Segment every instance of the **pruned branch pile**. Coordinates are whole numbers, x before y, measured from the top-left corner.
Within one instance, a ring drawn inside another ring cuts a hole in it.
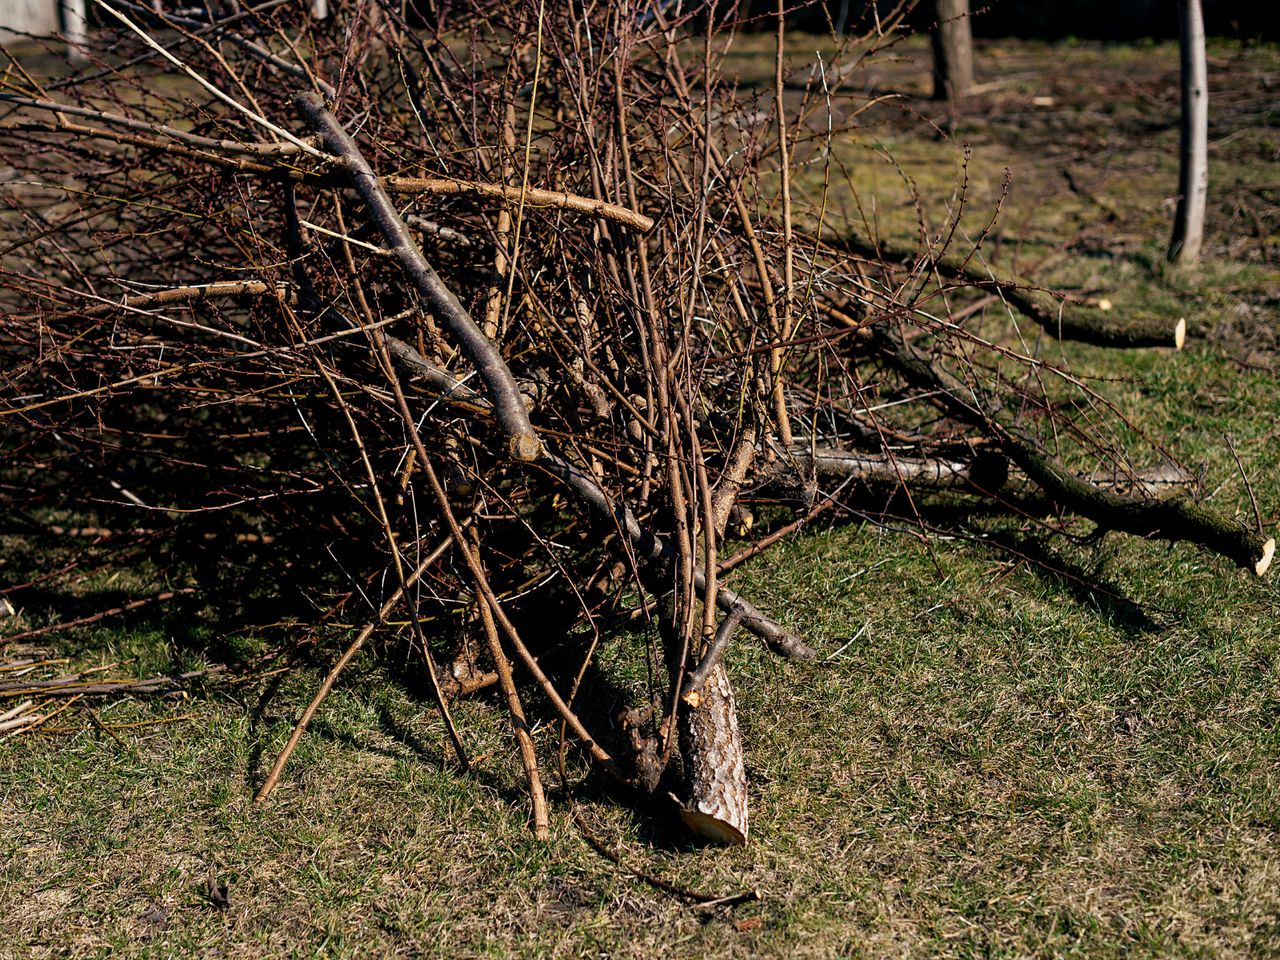
[[[685,821],[717,840],[747,838],[746,784],[725,647],[753,639],[790,658],[815,656],[794,630],[721,582],[728,532],[764,503],[787,530],[818,514],[899,512],[936,499],[1038,504],[1051,527],[1072,513],[1128,534],[1193,542],[1261,575],[1274,542],[1194,502],[1191,484],[1172,482],[1173,498],[1153,494],[1119,439],[1130,426],[1097,392],[1038,352],[1040,332],[1126,346],[1172,343],[1173,331],[1074,324],[1043,297],[975,273],[981,251],[954,243],[955,222],[923,210],[917,249],[896,247],[826,214],[841,181],[829,117],[853,70],[821,63],[760,88],[738,84],[722,67],[739,31],[775,25],[671,4],[443,4],[425,24],[387,0],[339,5],[321,22],[274,2],[196,21],[121,2],[103,6],[86,67],[50,79],[10,62],[0,92],[3,164],[0,416],[8,509],[96,511],[112,524],[160,529],[162,542],[215,554],[220,576],[247,576],[215,532],[258,534],[258,595],[306,595],[321,621],[335,609],[372,608],[310,712],[349,660],[393,615],[419,656],[464,767],[467,735],[448,716],[449,697],[495,684],[513,721],[540,834],[548,823],[528,700],[532,696],[617,780],[658,793],[683,750]],[[637,615],[654,630],[655,702],[632,730],[636,757],[618,757],[610,718],[578,707],[596,638]],[[866,34],[843,45],[849,61],[893,44],[898,18],[883,13]],[[992,316],[962,307],[995,290],[1010,306]],[[779,23],[777,63],[789,63]]]

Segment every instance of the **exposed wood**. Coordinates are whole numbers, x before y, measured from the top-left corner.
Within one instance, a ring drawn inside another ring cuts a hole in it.
[[[1254,571],[1257,576],[1261,576],[1265,574],[1269,568],[1273,560],[1276,548],[1276,542],[1274,538],[1268,538],[1262,546],[1260,555],[1258,560],[1254,567]]]
[[[756,442],[757,432],[753,424],[743,428],[728,456],[726,465],[715,488],[712,509],[715,521],[716,536],[723,538],[730,515],[736,504],[746,477],[756,458]]]
[[[707,839],[724,844],[745,844],[749,833],[748,810],[748,786],[736,709],[736,700],[723,662],[716,662],[701,687],[698,707],[689,706],[681,712],[679,725],[682,754],[685,760],[691,796],[681,810],[682,819],[691,830]]]
[[[691,831],[715,843],[744,844],[748,836],[748,788],[734,694],[721,655],[740,617],[732,612],[724,618],[702,662],[690,675],[694,681],[692,689],[686,678],[682,696],[672,703],[684,769],[687,795],[679,804],[682,820]],[[686,654],[691,645],[685,642],[673,591],[659,598],[659,621],[668,671],[673,684],[680,682]]]

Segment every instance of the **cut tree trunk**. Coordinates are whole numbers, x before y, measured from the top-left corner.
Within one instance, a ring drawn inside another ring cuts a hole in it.
[[[675,701],[679,747],[684,761],[686,797],[675,799],[683,821],[690,831],[712,842],[733,845],[745,844],[748,836],[748,787],[734,693],[722,659],[725,646],[742,617],[737,611],[727,614],[698,666],[686,673],[682,670],[687,653],[678,622],[674,591],[660,598],[660,623],[667,669],[672,685],[681,684],[679,698]]]
[[[687,696],[679,721],[681,751],[685,759],[690,795],[681,812],[682,820],[692,831],[710,840],[725,844],[745,844],[748,834],[748,788],[734,694],[723,663],[716,661],[698,692],[696,707],[690,704]]]
[[[966,96],[974,84],[969,0],[935,0],[936,21],[931,32],[933,55],[934,100],[953,100]]]
[[[1207,151],[1208,97],[1204,26],[1200,0],[1179,0],[1181,83],[1181,134],[1179,195],[1173,235],[1168,255],[1169,262],[1181,265],[1193,263],[1199,259],[1203,236],[1208,180]]]

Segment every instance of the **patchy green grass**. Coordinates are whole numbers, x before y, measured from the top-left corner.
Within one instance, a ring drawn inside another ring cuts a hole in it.
[[[333,654],[319,650],[311,668],[242,680],[211,679],[186,700],[121,700],[96,710],[109,735],[72,709],[62,731],[0,741],[0,958],[75,956],[768,956],[1053,957],[1280,956],[1280,579],[1256,580],[1197,550],[1110,536],[1093,547],[1040,539],[1034,527],[975,516],[955,540],[863,525],[821,530],[790,540],[734,575],[731,582],[806,635],[827,658],[813,667],[780,662],[745,641],[730,650],[753,787],[753,843],[735,851],[691,846],[660,817],[624,808],[594,781],[574,790],[582,815],[629,863],[703,891],[760,890],[761,902],[702,914],[650,889],[594,853],[569,818],[569,800],[553,789],[551,843],[531,841],[519,764],[501,711],[486,698],[459,703],[456,716],[478,764],[470,777],[455,773],[435,711],[395,680],[386,661],[364,656],[328,699],[269,806],[253,808],[253,793]],[[1230,218],[1211,222],[1211,259],[1200,272],[1173,277],[1160,267],[1172,181],[1169,133],[1126,139],[1092,193],[1119,215],[1043,176],[1058,161],[1025,136],[1021,153],[997,110],[970,162],[974,217],[985,222],[1005,162],[1017,168],[1000,247],[1019,273],[1175,316],[1195,307],[1211,331],[1276,297],[1275,260],[1230,248]],[[1247,518],[1250,499],[1222,436],[1231,433],[1269,525],[1280,502],[1280,406],[1273,378],[1223,338],[1179,354],[1054,345],[1140,426],[1191,462],[1205,461],[1211,503]],[[155,610],[58,637],[55,649],[81,666],[125,660],[136,674],[196,666],[217,624]],[[988,49],[997,95],[1062,95],[1069,74],[1131,65],[1136,84],[1169,69],[1170,50],[1001,44]],[[954,190],[959,144],[889,129],[883,136],[930,203]],[[846,165],[890,233],[911,233],[891,167],[869,163],[866,145],[844,144]],[[1243,151],[1218,182],[1250,183],[1261,142],[1274,144],[1275,130],[1264,123],[1226,146]],[[165,587],[152,567],[104,572],[87,584],[94,595]],[[0,539],[0,578],[41,563],[26,539]],[[1256,75],[1278,59],[1266,48],[1237,51]],[[1067,110],[1064,139],[1102,134]],[[535,733],[550,768],[557,731],[544,725]],[[53,617],[17,598],[25,628]],[[638,638],[616,637],[601,654],[607,664]],[[1081,235],[1073,254],[1028,267]],[[919,69],[920,48],[883,75]],[[242,657],[258,649],[255,637],[229,640]],[[225,910],[210,897],[210,881],[228,889]]]

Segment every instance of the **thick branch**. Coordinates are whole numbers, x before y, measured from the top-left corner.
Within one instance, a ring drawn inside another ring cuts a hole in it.
[[[1269,568],[1275,549],[1275,540],[1244,529],[1232,520],[1207,507],[1185,498],[1159,500],[1133,497],[1102,488],[1078,477],[1057,460],[1029,441],[1014,438],[1003,444],[1011,459],[1056,502],[1066,509],[1089,518],[1103,527],[1146,537],[1191,542],[1217,553],[1260,576]]]
[[[686,677],[681,692],[681,698],[695,709],[700,703],[701,691],[711,672],[719,663],[724,650],[739,622],[739,618],[735,611],[724,617],[704,655],[696,667]]]
[[[395,258],[436,319],[456,340],[486,386],[493,408],[495,418],[508,439],[508,451],[515,460],[536,461],[543,446],[528,418],[523,399],[509,368],[495,345],[482,332],[454,294],[443,282],[411,238],[409,231],[380,181],[353,141],[316,95],[308,93],[297,96],[295,102],[302,115],[319,135],[325,149],[341,160]]]
[[[1080,477],[1020,429],[999,423],[962,398],[972,393],[952,375],[931,362],[922,353],[881,327],[876,330],[874,341],[887,359],[917,385],[935,391],[934,400],[957,418],[991,431],[1010,460],[1063,509],[1084,516],[1106,529],[1113,529],[1143,537],[1191,542],[1227,558],[1260,576],[1269,568],[1275,549],[1275,539],[1243,529],[1233,520],[1187,498],[1159,499],[1131,496],[1098,486]]]
[[[1081,342],[1100,346],[1133,348],[1159,346],[1181,346],[1178,326],[1162,318],[1140,313],[1131,313],[1124,321],[1108,312],[1066,300],[1049,293],[992,276],[975,264],[949,252],[937,257],[926,257],[927,265],[936,268],[944,275],[984,289],[996,290],[1009,305],[1057,339]],[[885,241],[871,242],[853,234],[830,242],[839,249],[865,257],[912,264],[923,257],[917,250]]]
[[[428,361],[414,348],[398,338],[387,336],[386,343],[391,355],[405,365],[415,375],[440,392],[446,398],[467,403],[489,409],[490,405],[487,400],[468,386]]]

